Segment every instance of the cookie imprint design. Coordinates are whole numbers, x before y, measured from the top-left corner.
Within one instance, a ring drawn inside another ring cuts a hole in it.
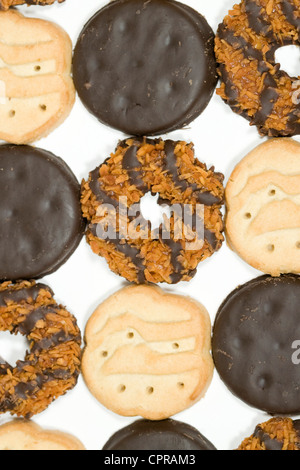
[[[244,260],[254,267],[266,273],[276,276],[282,273],[300,273],[300,144],[290,139],[272,139],[253,150],[236,168],[230,178],[226,190],[226,200],[227,206],[226,229],[228,243]]]
[[[85,450],[84,446],[78,439],[71,435],[58,431],[50,431],[42,429],[41,427],[29,420],[15,419],[1,426],[0,427],[0,450],[16,450],[20,451],[39,450],[54,450],[58,451],[67,450],[77,450],[75,451]]]
[[[132,286],[118,292],[99,306],[88,322],[86,333],[86,347],[83,357],[83,374],[90,391],[100,402],[113,411],[125,416],[140,416],[153,420],[167,418],[190,406],[204,395],[211,381],[213,366],[210,350],[210,319],[204,307],[185,297],[166,294],[158,287]]]
[[[14,10],[6,12],[0,12],[0,88],[1,95],[0,110],[0,139],[16,144],[32,142],[47,135],[65,119],[71,110],[75,99],[75,93],[73,83],[70,75],[72,52],[71,38],[58,26],[45,20],[26,18]]]

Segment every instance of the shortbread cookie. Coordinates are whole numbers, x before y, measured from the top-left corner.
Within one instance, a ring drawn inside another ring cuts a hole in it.
[[[30,421],[16,419],[1,426],[0,427],[0,450],[17,451],[69,451],[74,450],[76,451],[85,450],[83,444],[76,438],[71,435],[61,432],[44,430],[36,424]]]
[[[289,418],[276,417],[271,419],[268,421],[257,426],[253,435],[243,441],[238,450],[245,451],[289,451],[293,450],[300,451],[300,420],[293,420]]]
[[[107,408],[121,415],[128,416],[140,416],[152,420],[163,420],[187,408],[204,396],[212,379],[213,371],[213,362],[210,354],[211,340],[211,327],[208,313],[202,305],[191,299],[166,293],[157,287],[141,286],[130,286],[119,291],[98,307],[88,322],[85,335],[86,341],[82,369],[86,383],[92,394]]]
[[[227,242],[231,248],[253,267],[266,273],[276,276],[282,273],[300,273],[300,144],[292,139],[273,139],[262,144],[256,148],[238,164],[229,179],[226,190],[226,202],[227,206],[226,227]]]
[[[222,304],[216,317],[213,332],[212,350],[216,368],[221,378],[232,393],[249,405],[273,415],[298,415],[300,411],[299,391],[300,387],[299,347],[300,329],[299,303],[300,295],[300,275],[285,274],[278,278],[267,276],[262,276],[249,282],[233,291]]]
[[[28,5],[50,5],[56,2],[61,3],[65,1],[66,0],[0,0],[0,9],[6,10],[12,7],[19,5],[27,4]]]
[[[65,120],[72,108],[75,98],[75,92],[71,75],[72,45],[68,34],[58,26],[47,21],[25,17],[13,9],[6,12],[0,12],[0,139],[9,142],[19,144],[32,142],[46,136],[55,128]]]
[[[115,433],[104,446],[103,450],[186,450],[211,451],[216,449],[198,430],[185,423],[169,419],[167,420],[159,421],[139,420]]]

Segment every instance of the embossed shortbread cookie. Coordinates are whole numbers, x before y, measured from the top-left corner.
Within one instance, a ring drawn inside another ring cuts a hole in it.
[[[88,322],[86,329],[86,346],[83,356],[82,370],[87,386],[100,403],[118,414],[126,416],[140,416],[152,420],[159,420],[167,418],[187,408],[204,396],[210,384],[213,373],[213,362],[210,354],[211,342],[211,327],[208,313],[202,305],[187,297],[167,293],[157,287],[143,286],[131,286],[118,291],[98,307]]]
[[[68,434],[61,432],[44,430],[34,423],[30,421],[22,420],[14,420],[1,426],[0,427],[0,450],[19,451],[28,451],[35,450],[44,451],[57,450],[55,451],[85,450],[85,449],[81,442],[76,438]]]
[[[65,120],[72,108],[75,98],[75,93],[71,75],[72,45],[68,34],[58,26],[47,21],[33,18],[26,18],[14,10],[4,12],[0,10],[0,139],[12,143],[20,144],[29,143],[44,137]]]
[[[283,273],[300,273],[300,144],[292,139],[283,138],[281,139],[272,139],[258,146],[239,163],[230,177],[226,190],[226,202],[227,206],[226,227],[227,242],[231,248],[253,267],[265,273],[277,276]]]

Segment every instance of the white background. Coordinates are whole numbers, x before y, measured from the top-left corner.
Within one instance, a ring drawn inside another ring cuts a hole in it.
[[[255,128],[251,128],[246,120],[234,114],[215,94],[204,113],[186,129],[170,133],[168,138],[195,142],[196,157],[209,165],[215,165],[217,171],[223,172],[227,181],[235,165],[251,150],[262,141]],[[57,300],[65,305],[77,317],[82,333],[89,317],[100,302],[126,284],[122,279],[111,272],[103,259],[96,257],[83,239],[79,248],[66,264],[55,273],[43,279],[54,290]],[[192,424],[220,450],[231,450],[236,448],[244,438],[251,434],[257,424],[270,419],[267,415],[244,404],[227,390],[216,373],[205,398],[188,410],[179,414],[174,418]],[[38,142],[37,146],[46,149],[63,158],[70,166],[80,182],[113,151],[119,139],[125,138],[122,134],[101,124],[89,114],[78,99],[68,119],[48,137]],[[95,400],[80,377],[76,388],[56,401],[43,413],[34,417],[34,421],[44,427],[72,433],[81,440],[88,450],[100,450],[113,433],[137,419],[121,417],[107,410]],[[248,266],[224,244],[220,251],[199,266],[197,276],[189,283],[182,283],[172,287],[161,286],[174,293],[192,296],[206,306],[213,322],[218,308],[226,296],[239,285],[261,274]],[[103,0],[67,0],[63,4],[46,7],[19,7],[26,16],[44,18],[60,24],[70,35],[74,45],[82,28],[92,15],[108,2]],[[233,6],[234,0],[182,0],[202,13],[215,31],[227,12]],[[24,346],[16,343],[14,337],[8,340],[3,332],[0,336],[0,355],[10,360],[9,355],[24,354]],[[0,424],[10,420],[10,415],[0,416]],[[290,58],[290,64],[294,59],[294,53]]]

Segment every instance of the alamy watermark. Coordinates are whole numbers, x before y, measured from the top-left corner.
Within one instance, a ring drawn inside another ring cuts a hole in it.
[[[300,104],[300,80],[299,80],[292,82],[292,89],[295,90],[292,94],[292,103],[296,105]]]
[[[300,340],[295,340],[292,344],[292,349],[293,349],[297,350],[292,354],[292,363],[295,365],[300,365]]]
[[[152,230],[150,221],[145,219],[141,211],[141,207],[139,203],[129,206],[127,202],[127,197],[120,197],[118,206],[111,204],[103,204],[98,207],[97,212],[97,216],[96,233],[97,237],[103,240],[155,240],[159,239],[163,241],[184,241],[186,250],[194,251],[199,250],[203,247],[205,235],[204,210],[205,205],[199,204],[195,206],[188,204],[176,204],[172,205],[160,204],[161,208],[167,208],[170,214],[170,217],[164,214],[162,223],[159,228]]]

